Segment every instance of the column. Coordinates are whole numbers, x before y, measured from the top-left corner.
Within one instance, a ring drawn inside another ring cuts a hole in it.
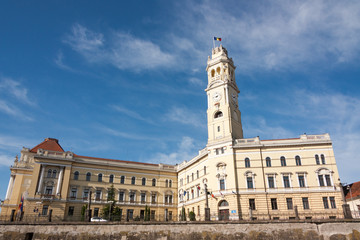
[[[62,180],[63,176],[64,167],[59,167],[61,168],[60,171],[58,178],[57,184],[56,195],[60,195],[61,188],[62,184]]]
[[[41,194],[40,193],[42,189],[43,184],[43,180],[45,176],[44,177],[45,173],[45,167],[47,166],[42,164],[41,166],[41,170],[39,183],[38,185],[37,194]]]
[[[11,195],[14,182],[14,180],[15,176],[13,175],[11,175],[10,178],[6,194],[5,200],[9,199]]]

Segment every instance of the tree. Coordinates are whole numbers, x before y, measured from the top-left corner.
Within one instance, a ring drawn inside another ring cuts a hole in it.
[[[180,220],[182,221],[186,221],[186,214],[185,209],[186,208],[182,207],[181,218]]]
[[[116,203],[115,198],[115,189],[113,185],[113,183],[108,190],[107,200],[109,204],[105,206],[102,210],[102,217],[109,220],[109,221],[113,219],[114,216],[117,219],[119,219],[119,214],[121,218],[121,210],[120,208],[115,206]]]
[[[189,217],[190,221],[196,221],[196,214],[192,211],[189,212]]]
[[[145,208],[145,212],[144,221],[150,221],[150,206],[149,208],[146,204]]]
[[[82,206],[81,213],[81,221],[84,221],[85,219],[85,213],[87,209],[88,205],[89,204],[86,204]]]

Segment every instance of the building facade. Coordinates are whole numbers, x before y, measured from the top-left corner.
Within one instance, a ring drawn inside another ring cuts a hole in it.
[[[205,90],[207,94],[208,142],[205,148],[199,151],[198,155],[192,159],[176,165],[153,164],[80,156],[68,151],[64,151],[56,139],[49,138],[34,148],[22,150],[20,159],[16,158],[12,167],[8,190],[2,208],[1,216],[8,219],[23,215],[23,219],[35,219],[48,214],[52,209],[52,215],[61,220],[80,220],[83,216],[83,206],[88,203],[88,195],[92,191],[91,204],[93,215],[100,215],[103,208],[110,204],[107,194],[111,189],[115,190],[115,205],[121,209],[122,219],[144,219],[145,206],[150,207],[151,219],[159,221],[180,219],[184,212],[188,216],[190,212],[194,212],[197,220],[205,220],[205,208],[210,209],[210,220],[278,219],[343,218],[342,207],[343,201],[339,177],[331,140],[329,134],[313,135],[302,135],[298,138],[288,139],[262,140],[258,137],[244,139],[238,100],[239,91],[235,78],[235,67],[225,48],[221,46],[213,49],[207,63],[208,86]]]
[[[355,182],[350,184],[346,186],[344,186],[344,190],[346,202],[349,206],[350,211],[353,218],[360,218],[360,180],[359,182]]]

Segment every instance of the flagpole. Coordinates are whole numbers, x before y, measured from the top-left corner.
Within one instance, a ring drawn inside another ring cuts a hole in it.
[[[213,37],[213,49],[215,49],[215,39],[214,38],[216,37]]]

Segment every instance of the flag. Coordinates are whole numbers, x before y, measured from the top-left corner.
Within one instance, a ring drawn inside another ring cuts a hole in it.
[[[21,201],[18,208],[19,208],[21,212],[23,212],[23,208],[24,196],[22,196]]]
[[[184,197],[186,195],[186,191],[184,191]]]
[[[236,192],[232,191],[233,194],[238,194]]]
[[[200,190],[200,186],[198,184],[197,189]]]
[[[223,39],[216,37],[214,37],[214,40],[217,41],[221,41]]]
[[[194,191],[192,188],[191,190],[192,194]]]
[[[221,195],[222,197],[223,195],[223,194],[220,190],[219,192]]]

